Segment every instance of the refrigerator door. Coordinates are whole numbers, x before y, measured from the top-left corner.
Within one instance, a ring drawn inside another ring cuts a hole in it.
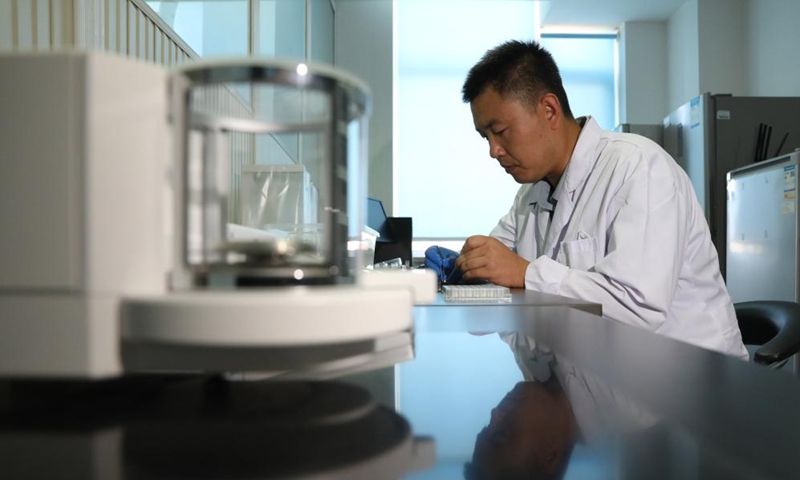
[[[800,98],[792,97],[738,97],[726,95],[714,95],[712,104],[714,109],[711,113],[715,127],[714,136],[715,181],[711,187],[712,195],[712,210],[710,220],[712,237],[718,247],[723,246],[720,258],[720,262],[723,267],[723,275],[728,275],[724,269],[726,262],[725,256],[726,210],[726,172],[753,164],[756,158],[756,148],[759,136],[759,126],[763,124],[770,127],[769,142],[763,142],[767,154],[760,158],[770,158],[793,151],[800,143]],[[718,242],[714,236],[717,231]]]
[[[790,97],[737,97],[729,95],[711,95],[707,93],[693,99],[670,114],[664,121],[665,130],[664,147],[689,175],[708,222],[712,240],[717,248],[721,272],[726,279],[727,251],[726,176],[727,172],[753,163],[756,157],[756,147],[759,137],[759,128],[761,124],[772,126],[771,140],[765,149],[768,157],[791,151],[800,145],[800,98]]]
[[[708,179],[712,178],[711,165],[711,130],[714,126],[709,123],[706,115],[709,110],[710,94],[704,94],[691,100],[674,111],[664,119],[664,148],[688,174],[707,219],[710,218],[711,195]]]
[[[797,301],[797,176],[800,153],[795,153],[732,171],[728,174],[727,195],[727,288],[734,302],[757,300],[774,300]]]

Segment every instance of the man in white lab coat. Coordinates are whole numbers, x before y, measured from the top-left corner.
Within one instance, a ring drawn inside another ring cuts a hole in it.
[[[484,279],[499,285],[524,288],[586,300],[602,304],[604,316],[691,343],[746,359],[748,354],[743,346],[733,307],[719,269],[719,262],[704,215],[687,175],[663,149],[645,137],[603,131],[592,117],[573,118],[557,67],[550,54],[535,42],[509,41],[489,51],[470,71],[463,87],[463,100],[470,104],[476,131],[488,141],[489,153],[521,186],[511,209],[488,236],[479,235],[468,238],[456,263],[465,280]]]

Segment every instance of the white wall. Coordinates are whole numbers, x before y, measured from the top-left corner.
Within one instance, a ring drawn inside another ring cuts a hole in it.
[[[698,94],[699,82],[699,54],[698,47],[699,43],[698,26],[698,0],[688,0],[670,18],[667,24],[667,36],[669,84],[668,111],[670,111],[686,102]]]
[[[696,94],[705,92],[743,95],[747,94],[747,75],[748,69],[746,12],[749,0],[698,0],[698,63],[699,81]]]
[[[765,96],[800,96],[800,0],[750,0],[746,8],[747,26],[749,33],[746,44],[746,51],[749,58],[749,68],[747,74],[748,93],[752,95]]]
[[[620,123],[634,123],[659,124],[669,110],[668,85],[667,26],[666,22],[626,22],[620,29],[620,53],[619,58],[620,78]]]
[[[392,0],[337,0],[335,18],[335,64],[365,81],[372,90],[373,108],[369,126],[369,195],[380,198],[388,212],[392,212],[392,134],[393,116],[392,111],[393,67]]]
[[[669,112],[702,92],[758,96],[800,96],[800,30],[797,25],[800,20],[800,2],[796,0],[687,0],[670,18],[667,25]],[[632,100],[628,96],[628,112]]]

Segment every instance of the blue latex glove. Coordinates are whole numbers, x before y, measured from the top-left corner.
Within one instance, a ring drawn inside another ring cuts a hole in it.
[[[425,267],[435,271],[440,282],[445,283],[456,283],[462,280],[462,272],[456,266],[456,260],[460,253],[440,246],[431,246],[425,252]]]

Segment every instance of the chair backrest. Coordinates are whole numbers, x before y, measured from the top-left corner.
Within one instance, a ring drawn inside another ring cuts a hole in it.
[[[759,346],[754,355],[754,362],[774,368],[780,368],[793,355],[800,352],[800,303],[784,301],[758,301],[742,302],[734,304],[740,330],[742,334],[743,342],[747,345]]]

